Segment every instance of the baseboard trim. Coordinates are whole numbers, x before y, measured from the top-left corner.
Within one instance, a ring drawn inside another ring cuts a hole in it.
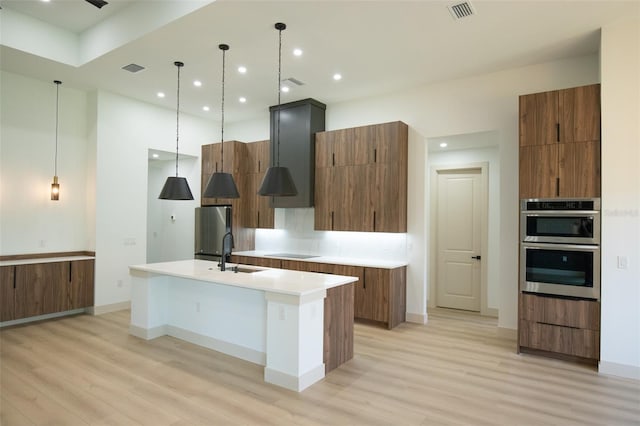
[[[264,380],[269,383],[280,386],[293,391],[300,392],[325,377],[325,364],[323,363],[299,377],[266,367],[264,370]]]
[[[166,326],[166,334],[179,339],[204,347],[259,365],[266,365],[266,353],[239,345],[223,341],[215,338],[190,331],[171,325]]]
[[[425,325],[428,321],[428,314],[424,313],[425,314],[419,313],[421,314],[407,312],[406,315],[406,322],[415,323]]]
[[[482,311],[480,315],[485,316],[497,318],[499,317],[499,310],[495,308],[488,308],[488,307]]]
[[[100,315],[113,312],[130,309],[131,305],[130,300],[125,302],[121,302],[112,304],[96,306],[84,309],[86,313],[93,315]]]
[[[0,322],[0,328],[23,324],[55,318],[73,315],[81,314],[85,313],[84,307],[79,309],[47,314],[24,318],[2,322]]]
[[[598,372],[601,374],[625,378],[640,381],[640,367],[636,366],[628,365],[605,361],[600,361],[599,363]]]
[[[130,324],[129,329],[129,334],[142,339],[147,340],[151,340],[168,334],[166,326],[160,326],[149,329],[144,328]]]
[[[512,340],[517,340],[517,329],[507,328],[501,327],[497,327],[497,336],[500,338]]]

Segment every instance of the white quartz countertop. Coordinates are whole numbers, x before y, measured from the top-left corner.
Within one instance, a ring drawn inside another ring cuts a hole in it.
[[[297,296],[305,296],[334,287],[351,283],[357,281],[356,277],[305,272],[252,266],[243,268],[257,270],[257,272],[233,272],[232,269],[236,264],[227,263],[227,271],[221,272],[218,267],[218,262],[194,259],[188,260],[137,265],[129,266],[130,272],[137,271],[184,278],[214,283]]]
[[[303,253],[288,253],[296,256],[301,255],[305,255],[312,256],[307,258],[291,257],[286,256],[287,253],[271,251],[272,252],[260,251],[242,251],[238,252],[233,252],[233,255],[255,257],[272,258],[307,262],[333,264],[353,266],[357,266],[386,269],[392,269],[407,266],[409,262],[403,261],[390,261],[371,259],[326,256]]]
[[[95,257],[91,256],[77,255],[79,256],[54,257],[46,258],[34,258],[26,259],[12,260],[0,261],[0,266],[10,266],[32,264],[49,263],[64,262],[68,261],[89,260],[95,259]]]

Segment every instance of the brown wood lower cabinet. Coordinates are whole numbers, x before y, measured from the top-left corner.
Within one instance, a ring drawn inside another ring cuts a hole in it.
[[[528,348],[558,354],[595,360],[599,360],[600,350],[599,346],[600,336],[600,303],[592,300],[577,300],[521,293],[519,307],[519,349],[524,351]]]
[[[392,269],[372,268],[359,266],[345,265],[289,260],[282,260],[280,266],[272,266],[262,262],[276,260],[258,257],[240,256],[233,256],[232,261],[237,258],[239,263],[262,266],[280,267],[284,269],[358,277],[358,281],[354,284],[354,318],[383,324],[391,329],[406,320],[406,266]]]
[[[2,280],[1,289],[2,299],[0,317],[1,322],[31,317],[93,306],[94,302],[94,260],[85,260],[54,262],[26,264],[10,266],[3,266],[0,271]]]

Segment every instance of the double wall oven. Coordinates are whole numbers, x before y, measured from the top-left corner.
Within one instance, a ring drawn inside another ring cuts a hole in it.
[[[522,291],[529,292],[599,300],[600,296],[600,198],[590,199],[529,199],[521,200],[520,235],[521,242],[520,267],[520,287]]]

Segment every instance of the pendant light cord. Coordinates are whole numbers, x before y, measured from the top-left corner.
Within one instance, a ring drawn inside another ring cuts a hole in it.
[[[277,159],[276,166],[279,167],[280,140],[280,115],[281,93],[281,66],[282,36],[282,27],[279,27],[279,48],[278,71],[278,102],[277,125]]]
[[[179,153],[178,155],[179,150],[178,145],[179,147],[179,120],[180,98],[180,69],[183,65],[180,61],[173,64],[176,65],[178,69],[177,92],[177,102],[176,125],[176,177],[178,177],[178,165]]]
[[[54,176],[57,176],[57,161],[58,143],[58,139],[59,117],[59,87],[62,81],[55,80],[54,82],[56,85],[56,116],[55,139],[55,146],[54,169]]]
[[[228,45],[225,50],[225,48],[221,46],[220,47],[223,53],[222,58],[222,85],[221,108],[221,172],[224,173],[224,111],[225,89],[224,91],[225,85],[225,57],[226,49],[228,49]]]

